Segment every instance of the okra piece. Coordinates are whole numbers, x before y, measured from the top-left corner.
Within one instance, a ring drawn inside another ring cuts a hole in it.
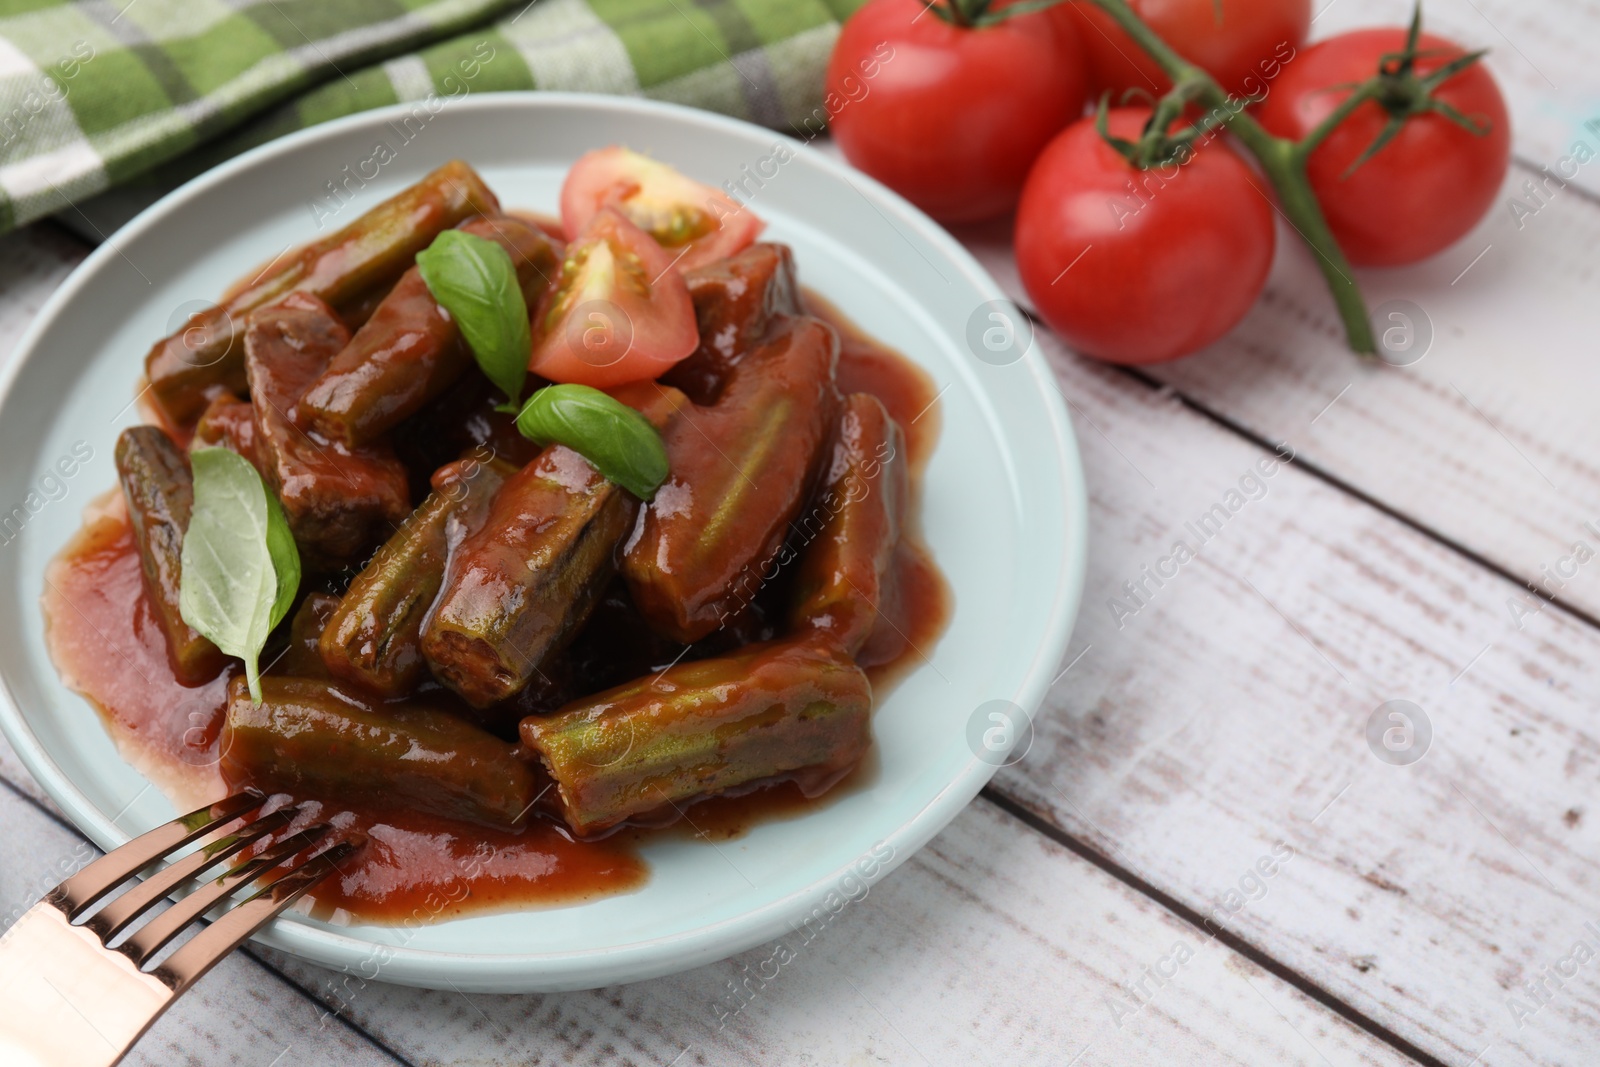
[[[852,657],[862,648],[875,625],[899,536],[908,488],[903,433],[876,396],[859,392],[845,398],[835,430],[826,479],[810,506],[795,522],[789,548],[799,551],[791,627],[827,636]]]
[[[142,564],[144,582],[151,609],[166,636],[170,661],[179,680],[191,686],[214,678],[226,659],[213,643],[190,627],[181,616],[180,602],[182,542],[193,512],[193,480],[187,457],[161,429],[153,426],[135,426],[122,431],[113,454]]]
[[[443,585],[422,637],[422,650],[436,677],[479,709],[517,694],[540,671],[541,662],[559,652],[587,618],[615,570],[614,552],[634,520],[637,500],[601,475],[580,454],[561,445],[552,445],[509,478],[496,496],[480,529],[467,535],[451,555]]]
[[[473,363],[472,354],[452,317],[436,302],[417,267],[407,271],[367,321],[308,390],[298,410],[302,424],[328,438],[354,445],[369,443],[396,426],[454,383]],[[510,254],[530,307],[535,306],[559,265],[552,243],[542,231],[521,220],[505,216],[477,218],[459,227],[465,231],[496,242]]]
[[[266,481],[281,500],[293,534],[307,562],[315,568],[332,568],[360,557],[373,546],[382,542],[410,512],[407,472],[387,443],[351,448],[339,443],[316,440],[295,424],[294,409],[305,390],[349,340],[348,331],[323,301],[299,292],[255,313],[245,334],[246,361],[257,434],[258,459]]]
[[[290,622],[287,646],[275,661],[271,662],[268,668],[274,675],[296,678],[327,679],[330,675],[319,652],[319,639],[340,603],[340,597],[328,593],[312,592],[304,598]]]
[[[225,447],[245,458],[260,470],[262,466],[256,445],[256,427],[253,407],[249,402],[240,400],[231,393],[224,392],[215,396],[202,414],[196,426],[193,447],[200,445]]]
[[[518,695],[534,681],[545,691],[559,690],[563,673],[553,661],[589,617],[615,572],[616,548],[634,521],[638,503],[630,493],[604,478],[581,455],[561,445],[548,446],[504,484],[482,523],[451,545],[445,580],[423,635],[423,652],[436,677],[478,709]],[[616,387],[610,395],[641,412],[658,430],[671,424],[690,403],[679,390],[649,381]]]
[[[749,647],[725,657],[688,663],[570,704],[551,715],[526,717],[519,728],[524,746],[538,756],[554,782],[562,814],[574,835],[593,836],[632,818],[768,779],[793,776],[812,795],[831,785],[858,762],[870,744],[871,686],[863,671],[830,643],[793,640]]]
[[[498,200],[469,165],[454,160],[327,237],[280,256],[254,274],[237,282],[217,305],[194,317],[174,334],[156,343],[146,357],[146,376],[154,398],[172,427],[189,428],[219,390],[242,394],[247,384],[242,337],[249,313],[293,291],[309,293],[336,307],[362,308],[373,290],[389,288],[439,233],[473,216],[499,213]]]
[[[433,490],[353,580],[318,642],[322,661],[334,677],[386,696],[399,696],[411,691],[425,678],[428,668],[421,649],[422,625],[443,583],[452,519],[463,530],[479,528],[496,493],[517,468],[502,462],[468,457],[442,467],[432,478]]]
[[[733,367],[765,337],[781,317],[803,314],[792,254],[786,245],[760,242],[729,258],[684,273],[695,306],[700,342],[695,352],[672,368],[661,380],[682,389],[697,404],[712,404],[718,398]]]
[[[671,473],[641,517],[623,559],[622,570],[640,612],[659,632],[686,643],[702,639],[745,608],[777,573],[775,563],[791,523],[810,495],[839,403],[833,377],[839,339],[830,326],[809,316],[785,319],[765,343],[739,361],[714,407],[686,409],[663,433]]]
[[[535,771],[515,755],[513,746],[443,711],[418,704],[366,703],[319,680],[266,676],[261,679],[262,702],[254,703],[242,675],[229,684],[227,712],[220,743],[222,773],[232,788],[246,787],[387,810],[400,807],[504,829],[522,826],[537,794]]]

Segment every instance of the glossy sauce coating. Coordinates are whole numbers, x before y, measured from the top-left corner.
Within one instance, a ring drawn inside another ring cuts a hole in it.
[[[204,445],[218,445],[228,448],[246,459],[260,471],[262,467],[257,441],[257,432],[253,407],[249,401],[240,400],[231,393],[223,392],[216,395],[202,414],[195,430],[194,441]]]
[[[411,926],[487,912],[565,905],[633,890],[648,881],[648,868],[638,855],[635,842],[621,838],[575,843],[551,822],[534,818],[520,833],[498,830],[412,812],[396,813],[310,801],[286,833],[325,820],[338,830],[363,834],[368,843],[356,862],[344,864],[339,874],[315,889],[310,912],[317,917]]]
[[[864,672],[830,640],[802,637],[747,646],[727,656],[684,663],[570,704],[552,715],[530,716],[521,723],[522,743],[537,755],[554,780],[565,820],[579,836],[592,836],[633,817],[681,806],[706,793],[718,793],[778,774],[802,775],[807,784],[835,781],[856,764],[871,743],[872,688]]]
[[[846,397],[837,423],[824,479],[807,510],[791,525],[790,544],[799,543],[792,626],[798,632],[810,631],[830,638],[853,657],[859,654],[875,627],[887,586],[894,578],[890,568],[901,534],[907,484],[905,446],[902,433],[879,400],[870,394],[856,393]]]
[[[473,356],[454,319],[434,298],[417,266],[408,270],[317,380],[310,385],[297,409],[297,418],[307,429],[353,446],[376,440],[455,382],[473,363]],[[458,229],[496,243],[510,255],[526,300],[535,305],[559,266],[554,246],[540,230],[518,219],[502,216],[472,219]]]
[[[290,292],[306,292],[340,308],[350,303],[364,319],[370,292],[390,286],[439,232],[473,215],[498,213],[498,200],[469,165],[454,160],[327,237],[280,256],[235,284],[216,306],[200,314],[149,350],[145,367],[156,411],[179,438],[220,391],[244,392],[245,384],[244,352],[240,341],[249,313]]]
[[[777,316],[803,313],[791,250],[785,245],[759,242],[735,256],[684,274],[696,309],[699,344],[696,351],[662,377],[663,382],[681,388],[696,404],[713,405],[733,367],[765,337]]]
[[[407,472],[387,443],[354,448],[313,438],[295,424],[295,409],[305,391],[349,340],[349,332],[324,302],[305,294],[293,294],[253,315],[245,334],[246,364],[256,428],[257,453],[266,481],[278,494],[304,560],[315,569],[349,561],[379,543],[410,513]]]
[[[510,464],[468,456],[439,468],[432,477],[433,490],[352,581],[319,637],[320,657],[327,670],[344,681],[387,696],[401,696],[416,688],[428,675],[421,645],[422,628],[444,579],[452,524],[469,532],[481,526],[496,493],[516,471]]]
[[[500,831],[405,811],[345,810],[309,800],[296,828],[324,818],[367,835],[371,843],[337,878],[314,891],[314,907],[320,914],[358,921],[404,924],[437,921],[475,912],[556,905],[635,889],[649,877],[636,849],[663,834],[725,841],[768,819],[794,818],[837,799],[874,774],[871,750],[861,765],[825,795],[809,799],[795,783],[773,782],[744,795],[709,798],[686,808],[684,822],[665,828],[626,827],[601,841],[573,842],[547,818],[533,818],[521,832]],[[96,706],[123,755],[185,808],[217,798],[227,791],[217,770],[217,743],[233,666],[202,686],[186,688],[173,679],[162,633],[152,617],[121,494],[113,491],[87,515],[84,529],[51,565],[45,600],[48,645],[65,682]],[[880,702],[895,678],[931,652],[948,618],[948,594],[938,570],[912,537],[903,538],[891,564],[893,594],[880,606],[881,618],[857,660],[867,669]],[[914,475],[925,461],[937,434],[936,391],[926,375],[898,355],[869,341],[822,301],[806,293],[807,312],[831,321],[842,338],[837,375],[842,391],[874,393],[905,430]],[[665,667],[683,647],[657,637],[629,645],[639,633],[636,615],[607,595],[571,651],[573,677],[562,680],[582,694],[624,681],[606,673]],[[729,645],[773,636],[757,602],[754,615],[736,620],[726,629]],[[541,705],[507,711],[511,723]],[[113,640],[115,655],[108,655],[102,633],[122,635]],[[916,516],[914,477],[907,516]],[[705,653],[715,656],[721,647],[707,639]],[[541,706],[553,707],[569,698],[557,695]]]
[[[672,471],[640,518],[626,546],[621,569],[640,611],[655,629],[685,643],[705,638],[741,611],[773,576],[772,564],[782,548],[790,525],[809,497],[822,461],[838,403],[833,374],[839,344],[832,327],[812,317],[791,317],[776,324],[763,343],[734,365],[714,405],[687,410],[662,434]]]
[[[332,795],[357,806],[393,806],[509,831],[523,825],[542,785],[532,766],[517,756],[513,747],[444,709],[421,700],[380,702],[350,688],[336,687],[323,680],[269,675],[260,679],[261,700],[254,700],[244,680],[236,677],[229,685],[227,715],[219,742],[222,774],[232,788],[283,789],[296,795]]]
[[[140,547],[150,601],[168,636],[169,651],[177,675],[185,682],[196,683],[215,675],[223,662],[222,652],[209,640],[194,630],[182,617],[179,599],[182,577],[182,549],[193,506],[193,481],[187,456],[158,428],[147,426],[128,427],[119,437],[114,456],[135,538]]]
[[[434,674],[477,708],[515,696],[538,673],[546,660],[560,651],[587,619],[614,571],[614,550],[634,518],[635,498],[603,477],[581,455],[562,445],[554,445],[509,478],[494,498],[485,522],[452,552],[438,600],[422,634],[421,648]]]
[[[168,656],[166,638],[156,618],[143,579],[141,561],[121,491],[112,488],[86,508],[84,525],[48,567],[42,601],[47,646],[65,685],[88,698],[99,711],[120,753],[185,808],[226,795],[216,767],[216,746],[230,678],[242,670],[232,661],[214,678],[198,686],[186,686],[177,679]]]

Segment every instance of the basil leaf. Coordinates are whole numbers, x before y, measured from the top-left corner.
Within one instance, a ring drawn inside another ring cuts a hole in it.
[[[529,314],[510,254],[496,242],[459,230],[445,230],[415,258],[423,280],[436,301],[452,316],[484,374],[509,397],[506,410],[514,410],[526,379],[531,350]]]
[[[228,654],[244,660],[252,698],[260,702],[259,656],[269,634],[287,612],[300,586],[301,560],[280,502],[268,491],[253,465],[229,449],[214,447],[192,453],[194,495],[191,519],[182,544],[179,606],[182,619]]]
[[[602,475],[644,500],[650,500],[669,473],[667,453],[657,430],[638,411],[589,386],[574,384],[551,385],[533,393],[516,418],[516,426],[523,436],[539,444],[560,443],[582,454]]]
[[[269,633],[288,612],[299,590],[301,579],[301,559],[283,507],[278,497],[263,485],[268,511],[266,546],[274,568],[276,587],[269,618]]]

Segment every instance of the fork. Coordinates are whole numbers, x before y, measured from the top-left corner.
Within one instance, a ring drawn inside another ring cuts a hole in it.
[[[107,903],[82,923],[75,922],[112,891],[144,869],[261,808],[267,796],[247,790],[182,816],[127,842],[65,880],[28,911],[0,939],[0,1064],[4,1067],[112,1067],[164,1011],[222,958],[333,871],[360,843],[342,840],[305,861],[296,858],[319,843],[330,828],[324,823],[305,828],[236,863],[146,922],[113,948],[112,943],[158,903],[217,864],[291,824],[297,811],[288,807],[260,817],[174,861]],[[255,890],[154,966],[150,966],[171,941],[241,889],[258,883]]]

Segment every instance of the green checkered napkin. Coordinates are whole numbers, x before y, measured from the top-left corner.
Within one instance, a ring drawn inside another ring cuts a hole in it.
[[[306,126],[377,106],[484,92],[537,89],[641,95],[702,107],[786,130],[812,120],[821,102],[823,72],[840,23],[862,0],[356,0],[0,0],[0,232],[138,179],[167,185],[254,145]]]

